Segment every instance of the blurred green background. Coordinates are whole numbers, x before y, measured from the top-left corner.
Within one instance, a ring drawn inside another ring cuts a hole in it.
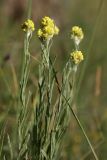
[[[54,19],[56,23],[60,29],[60,33],[58,37],[55,37],[52,48],[52,56],[57,58],[56,62],[56,66],[59,76],[65,63],[67,58],[74,47],[73,43],[69,35],[70,30],[73,25],[78,25],[83,28],[84,34],[84,39],[81,43],[80,48],[84,52],[85,56],[84,62],[80,66],[77,77],[77,87],[76,102],[73,107],[78,114],[82,122],[93,145],[96,149],[96,151],[100,160],[107,160],[107,70],[107,27],[107,1],[105,0],[63,0],[33,0],[32,9],[32,18],[35,22],[36,30],[37,31],[41,17],[45,16],[49,16]],[[20,77],[21,63],[22,56],[23,52],[23,44],[24,34],[22,31],[20,26],[27,17],[28,5],[28,0],[0,0],[0,68],[0,127],[6,119],[7,132],[11,135],[16,117],[16,113],[17,101]],[[61,149],[60,156],[60,160],[94,160],[87,143],[82,135],[82,134],[71,114],[71,119],[70,124]],[[31,60],[31,69],[29,81],[28,86],[32,93],[32,104],[37,102],[34,102],[34,98],[36,94],[37,86],[37,80],[39,59],[41,51],[40,48],[40,43],[35,32],[32,41],[30,47],[32,57]]]

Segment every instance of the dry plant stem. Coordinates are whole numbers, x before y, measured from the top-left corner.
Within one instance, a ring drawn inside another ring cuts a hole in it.
[[[68,99],[66,99],[65,95],[62,95],[70,109],[70,110],[72,113],[74,117],[77,122],[77,123],[81,130],[84,136],[87,141],[92,152],[95,159],[96,160],[98,160],[98,158],[91,143],[85,131],[83,126],[78,117],[71,106],[68,101]],[[55,78],[55,82],[56,81],[59,93],[62,94],[62,92],[60,88],[60,86],[57,78],[56,73],[54,69],[54,67],[53,69],[52,67]],[[53,67],[53,65],[51,66]],[[51,64],[52,64],[52,63],[51,62]]]

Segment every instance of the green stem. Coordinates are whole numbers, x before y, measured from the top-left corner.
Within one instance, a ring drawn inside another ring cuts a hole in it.
[[[31,18],[32,6],[32,0],[28,0],[28,5],[27,14],[28,12],[27,18],[30,19]]]
[[[30,58],[29,51],[28,52],[29,44],[29,40],[27,34],[25,35],[24,46],[24,52],[23,63],[22,61],[23,65],[22,72],[20,86],[21,87],[20,90],[20,99],[23,106],[25,106],[25,89],[27,84],[28,76],[28,70]]]
[[[91,143],[87,135],[83,126],[78,117],[70,105],[68,101],[68,99],[65,99],[67,98],[63,95],[62,95],[70,109],[70,110],[72,113],[75,119],[83,134],[86,140],[89,145],[92,152],[94,156],[95,160],[98,160],[98,158]],[[58,89],[59,93],[62,94],[58,80],[56,74],[55,70],[51,61],[50,61],[52,68],[55,79]]]
[[[24,133],[25,131],[24,127],[23,122],[24,121],[27,107],[26,100],[26,96],[25,92],[28,79],[28,73],[29,73],[28,71],[30,59],[30,54],[28,50],[29,48],[29,38],[27,34],[28,33],[26,33],[24,41],[24,54],[22,64],[22,72],[20,84],[20,97],[19,102],[18,117],[18,134],[19,138],[18,136],[19,140],[19,154],[17,159],[19,160],[21,156],[20,153],[21,147],[23,143],[23,141],[25,137]]]

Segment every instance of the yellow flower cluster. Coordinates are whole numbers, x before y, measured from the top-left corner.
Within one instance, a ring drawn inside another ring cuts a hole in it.
[[[24,32],[33,32],[35,29],[34,22],[31,20],[29,19],[27,20],[23,23],[21,27]]]
[[[43,17],[45,18],[42,18],[41,24],[41,28],[39,29],[38,30],[37,34],[40,39],[43,40],[50,40],[53,36],[58,34],[59,33],[59,29],[58,28],[55,24],[54,20],[52,20],[52,19],[48,17]]]
[[[79,38],[77,39],[82,40],[84,38],[84,34],[82,28],[81,28],[78,26],[73,26],[71,30],[71,37],[74,38]]]
[[[72,61],[73,59],[74,64],[78,64],[85,59],[84,58],[84,57],[82,52],[80,51],[75,51],[70,54]]]

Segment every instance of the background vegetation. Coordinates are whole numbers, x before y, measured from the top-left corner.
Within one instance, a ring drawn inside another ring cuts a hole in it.
[[[76,112],[77,112],[92,142],[96,149],[99,159],[106,160],[107,154],[107,124],[107,83],[107,73],[106,69],[107,65],[107,50],[106,44],[107,38],[106,34],[107,23],[106,18],[107,12],[106,8],[107,4],[107,0],[96,0],[92,1],[84,0],[66,0],[37,0],[33,1],[32,10],[32,16],[36,26],[36,30],[38,27],[40,18],[47,15],[54,18],[61,31],[59,36],[55,39],[52,48],[52,56],[57,55],[57,61],[56,66],[60,76],[60,72],[67,58],[69,53],[73,48],[73,44],[69,37],[69,31],[73,25],[78,25],[82,27],[84,31],[85,37],[82,43],[81,42],[81,47],[84,51],[86,59],[80,68],[77,79],[77,93],[74,106],[74,109],[77,108]],[[6,133],[13,135],[14,131],[14,127],[16,118],[17,97],[19,88],[20,71],[23,48],[23,33],[20,28],[20,24],[26,19],[28,2],[25,0],[1,0],[0,3],[0,71],[0,126],[1,128],[6,121]],[[88,160],[93,159],[87,144],[82,135],[73,117],[71,115],[71,121],[63,143],[62,150],[60,154],[60,160],[81,160],[85,159]],[[40,43],[35,33],[30,46],[32,58],[31,69],[28,87],[32,92],[32,108],[38,99],[35,94],[37,87],[37,71],[38,61],[40,54]],[[80,71],[83,66],[83,72]]]

